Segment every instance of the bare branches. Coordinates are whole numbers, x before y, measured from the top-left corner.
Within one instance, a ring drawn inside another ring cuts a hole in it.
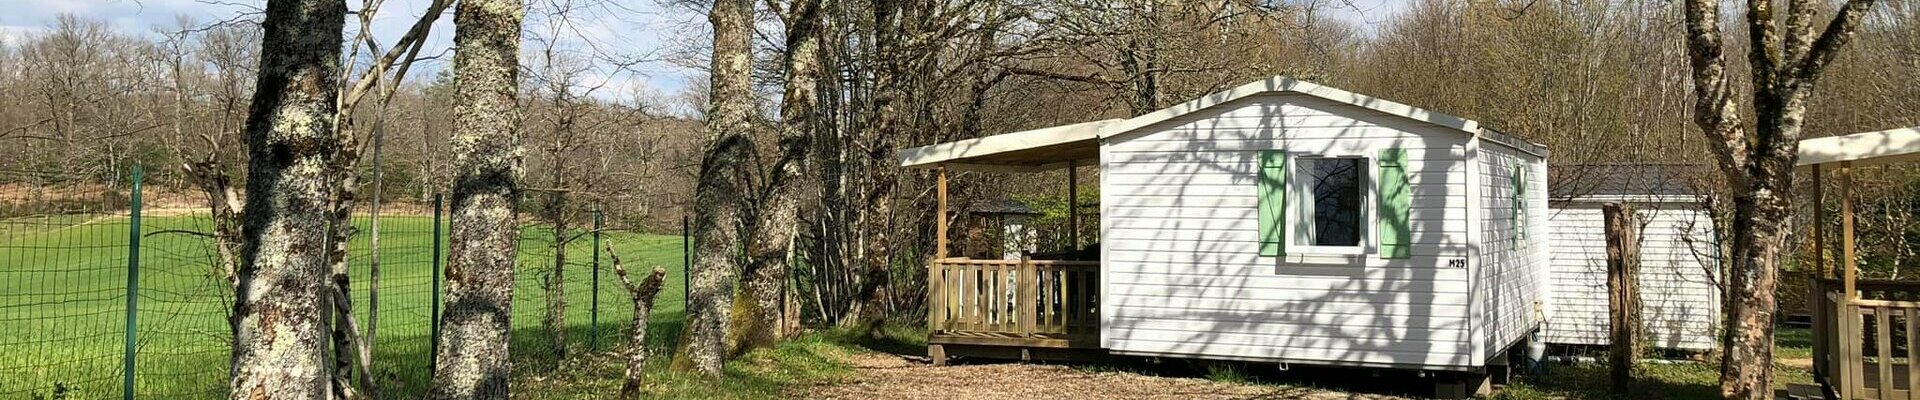
[[[1693,112],[1695,123],[1710,137],[1708,143],[1715,150],[1721,169],[1728,172],[1743,170],[1747,164],[1748,144],[1740,120],[1739,110],[1733,98],[1733,89],[1728,81],[1723,38],[1718,24],[1719,4],[1718,0],[1687,0],[1685,4],[1685,25],[1687,29],[1687,41],[1693,75],[1695,104]],[[1741,189],[1738,178],[1734,178],[1736,192]]]
[[[1850,0],[1836,15],[1819,37],[1805,52],[1805,56],[1797,61],[1792,73],[1793,85],[1796,89],[1806,89],[1815,83],[1821,74],[1834,59],[1840,50],[1854,35],[1864,14],[1876,2],[1872,0]]]

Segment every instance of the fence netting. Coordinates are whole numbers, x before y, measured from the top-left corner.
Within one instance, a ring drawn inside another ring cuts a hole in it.
[[[226,395],[231,336],[228,320],[234,299],[212,237],[209,214],[198,208],[161,208],[128,201],[26,206],[50,200],[9,190],[0,203],[0,303],[0,398],[122,398],[130,371],[134,396],[142,398],[218,398]],[[632,314],[629,296],[616,279],[605,249],[596,253],[595,241],[613,246],[635,271],[667,266],[671,288],[658,299],[654,329],[673,329],[681,318],[683,240],[679,234],[650,234],[603,228],[599,236],[590,221],[580,221],[556,236],[549,225],[526,222],[520,242],[513,310],[513,354],[517,369],[553,367],[560,353],[554,340],[564,340],[568,354],[619,349]],[[378,281],[375,286],[372,218],[363,211],[354,215],[347,260],[354,317],[372,334],[373,376],[387,396],[418,397],[430,382],[440,268],[448,242],[444,218],[436,219],[432,204],[395,208],[379,217]],[[556,335],[549,324],[552,302],[564,299],[564,317]],[[131,200],[132,185],[99,190]],[[11,184],[11,189],[46,185]],[[556,237],[567,244],[556,249]]]

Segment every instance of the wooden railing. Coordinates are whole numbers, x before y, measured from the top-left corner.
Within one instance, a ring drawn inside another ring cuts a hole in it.
[[[1849,301],[1841,282],[1829,280],[1818,284],[1825,292],[1820,298],[1823,307],[1816,316],[1816,362],[1820,363],[1829,383],[1841,398],[1860,399],[1920,399],[1920,363],[1916,363],[1914,350],[1920,346],[1920,301],[1920,282],[1890,281],[1856,281],[1857,297]]]
[[[936,334],[947,332],[979,332],[1009,334],[1018,336],[1092,334],[1098,329],[1098,261],[1016,260],[948,258],[931,262],[929,269],[929,330]]]

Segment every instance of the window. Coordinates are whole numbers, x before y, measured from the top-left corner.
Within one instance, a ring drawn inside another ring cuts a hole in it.
[[[1511,182],[1513,187],[1511,203],[1513,208],[1512,212],[1515,235],[1513,236],[1514,244],[1517,247],[1526,242],[1528,234],[1528,215],[1527,178],[1525,165],[1515,164],[1510,175]]]
[[[1380,149],[1377,159],[1346,155],[1290,155],[1281,150],[1263,151],[1260,155],[1257,187],[1260,248],[1261,256],[1282,256],[1290,253],[1356,255],[1377,251],[1381,259],[1402,259],[1410,257],[1411,228],[1409,214],[1411,194],[1407,172],[1407,153],[1403,148]]]
[[[1294,172],[1289,202],[1292,233],[1288,244],[1313,248],[1344,247],[1356,250],[1364,245],[1367,227],[1370,223],[1366,207],[1368,162],[1364,157],[1299,157]]]

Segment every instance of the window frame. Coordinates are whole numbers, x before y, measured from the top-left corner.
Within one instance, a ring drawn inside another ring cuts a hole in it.
[[[1287,197],[1283,218],[1287,231],[1284,239],[1288,254],[1308,256],[1354,256],[1378,253],[1377,226],[1379,215],[1377,210],[1378,192],[1378,156],[1367,152],[1351,151],[1334,151],[1336,152],[1286,153],[1287,180],[1285,188]],[[1358,184],[1361,196],[1358,225],[1361,230],[1358,243],[1353,246],[1332,246],[1296,243],[1295,239],[1313,223],[1313,217],[1304,214],[1304,204],[1312,198],[1304,193],[1310,193],[1312,178],[1307,168],[1302,168],[1304,159],[1358,159],[1360,174]]]

